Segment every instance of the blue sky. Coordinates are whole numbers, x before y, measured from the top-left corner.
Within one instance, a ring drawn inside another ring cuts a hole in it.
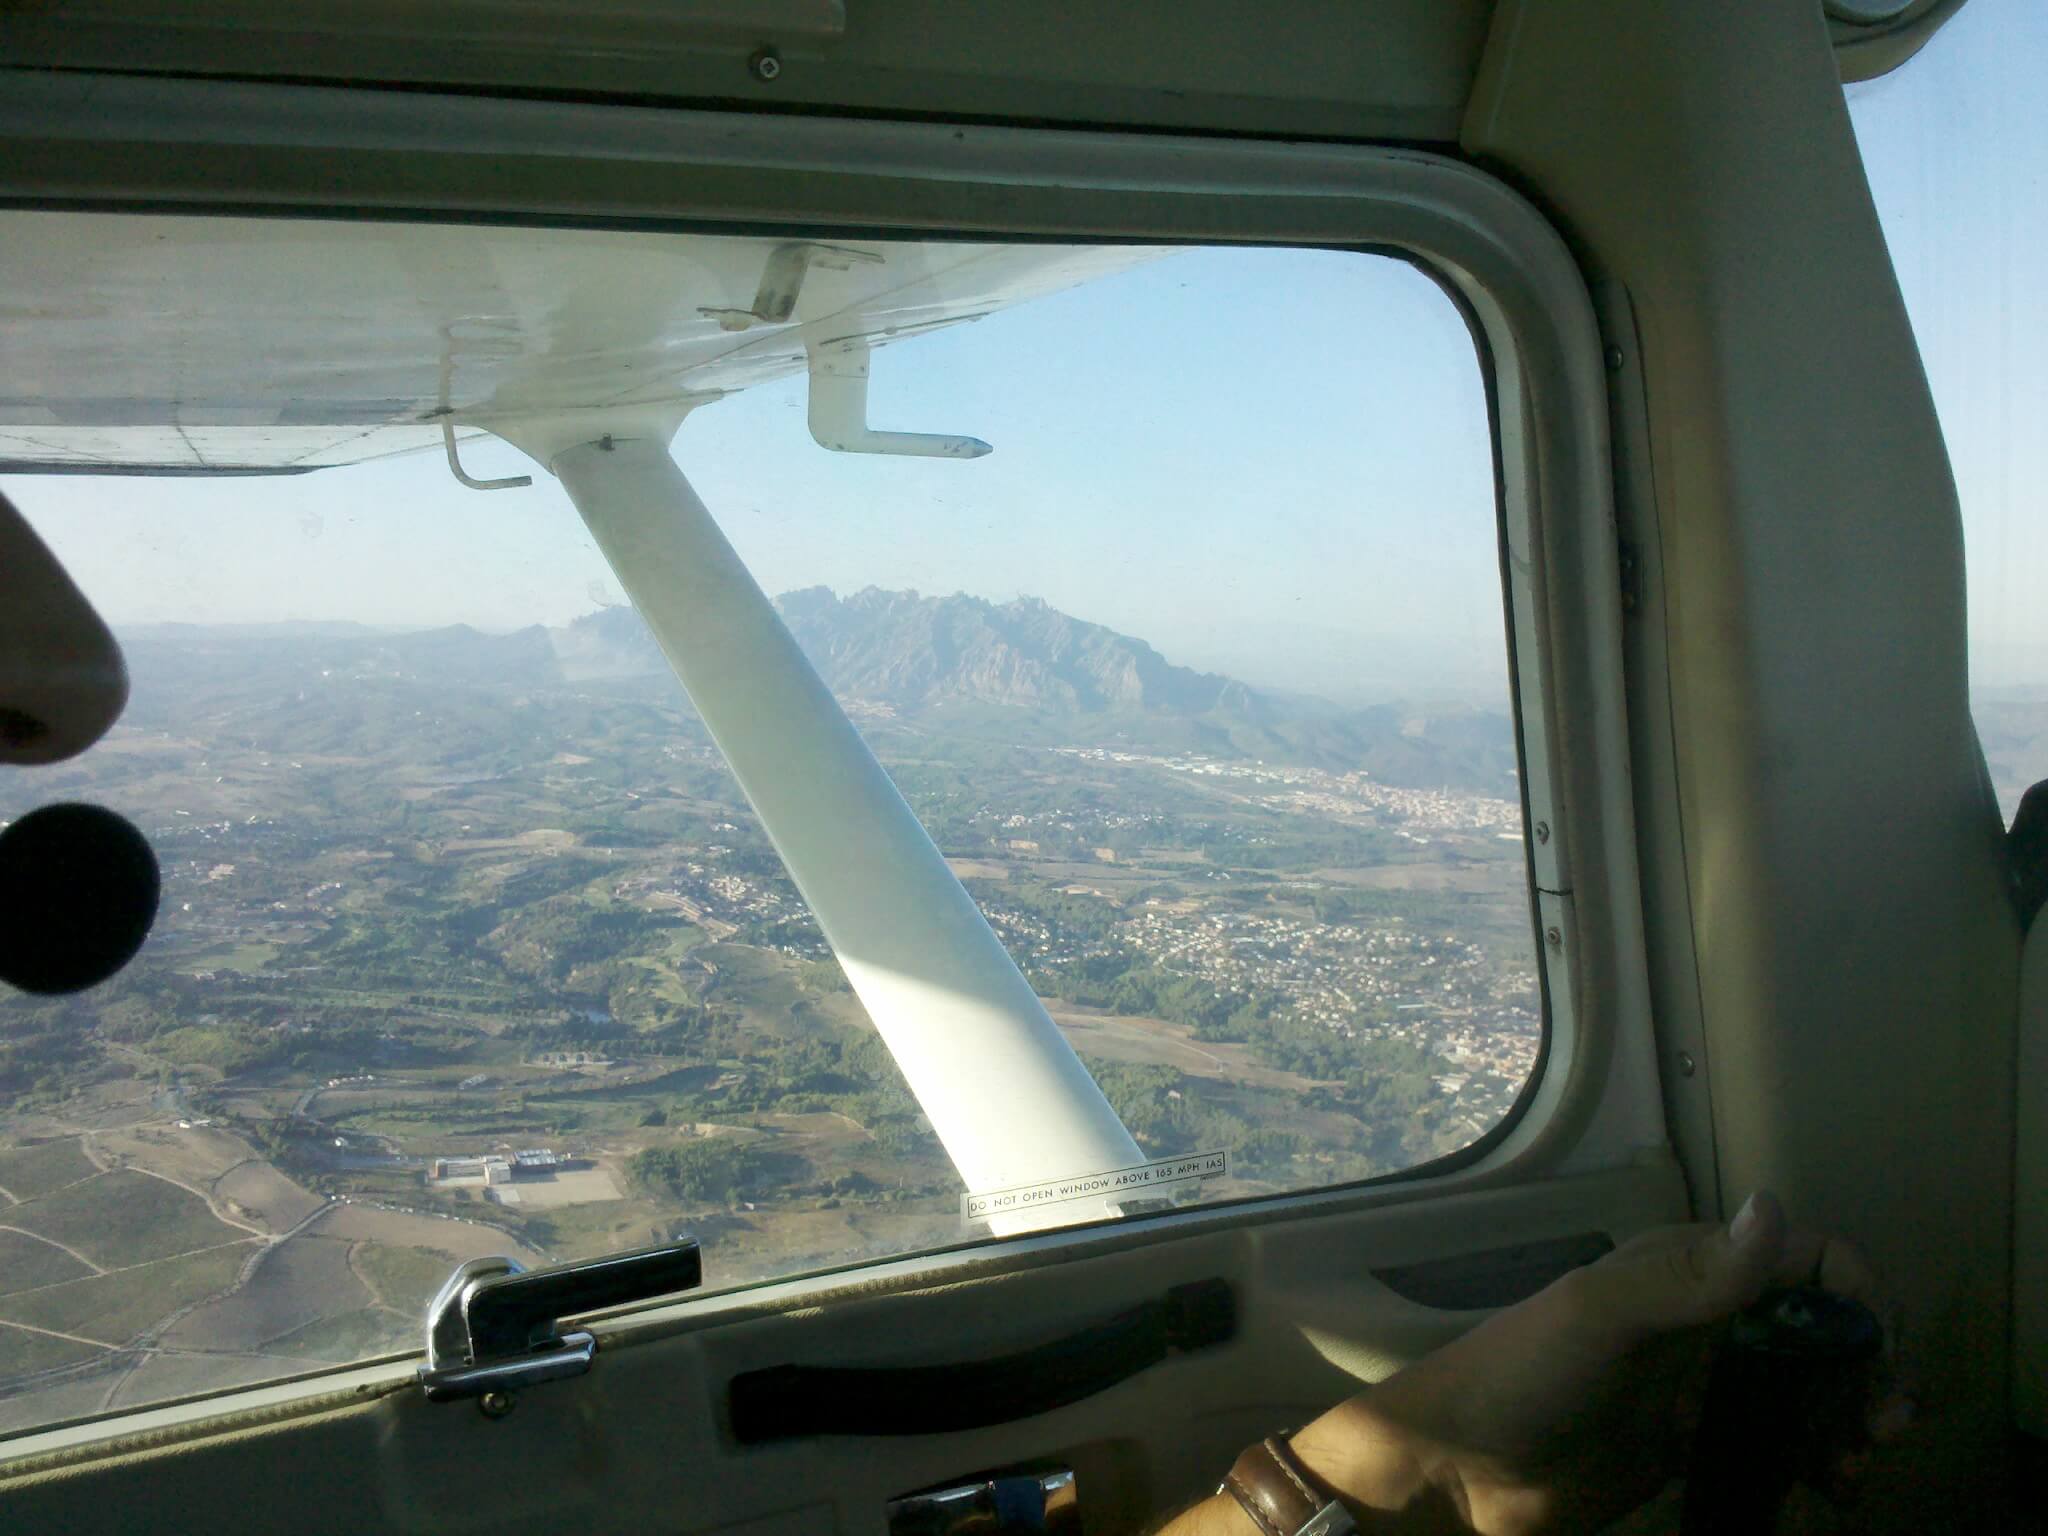
[[[1172,658],[1272,684],[1340,694],[1384,693],[1427,681],[1505,692],[1491,474],[1481,381],[1468,333],[1449,302],[1419,273],[1390,259],[1316,250],[1194,250],[876,353],[870,413],[876,426],[980,435],[997,451],[973,463],[843,455],[817,448],[806,432],[801,378],[708,405],[685,423],[674,452],[766,589],[879,585],[1006,599],[1028,594],[1154,642]],[[114,621],[349,618],[381,624],[561,622],[618,594],[560,487],[543,475],[533,490],[481,494],[456,486],[435,454],[282,480],[15,480],[11,491],[88,591]],[[472,475],[515,473],[533,467],[504,447],[466,452]]]
[[[2040,84],[2048,62],[2048,7],[2037,0],[1973,0],[1907,67],[1850,91],[1851,107],[1868,174],[1947,439],[1963,511],[1968,570],[1973,678],[1982,686],[2048,685],[2048,417],[2048,102]]]
[[[831,455],[808,440],[800,379],[719,402],[685,423],[675,453],[765,587],[960,589],[999,601],[1026,594],[1150,640],[1175,660],[1342,698],[1439,691],[1505,697],[1490,467],[1479,373],[1463,324],[1434,286],[1399,262],[1339,252],[1192,251],[876,354],[872,412],[876,426],[980,435],[997,451],[972,463]],[[2048,682],[2048,509],[2042,505],[2048,228],[2048,116],[2034,78],[2048,61],[2048,8],[2029,0],[1977,0],[1905,71],[1852,92],[1852,109],[1955,461],[1970,559],[1973,665],[1980,683]],[[617,588],[557,485],[484,495],[459,488],[432,455],[282,481],[14,480],[11,493],[115,622],[349,618],[384,625],[557,623],[619,598]],[[467,453],[473,474],[513,474],[531,466],[504,447]]]

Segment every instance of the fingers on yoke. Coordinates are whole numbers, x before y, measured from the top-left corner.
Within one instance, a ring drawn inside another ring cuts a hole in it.
[[[1795,1230],[1787,1234],[1781,1256],[1770,1278],[1774,1285],[1816,1284],[1831,1292],[1869,1304],[1876,1302],[1878,1289],[1873,1271],[1858,1250],[1843,1240],[1808,1231]]]

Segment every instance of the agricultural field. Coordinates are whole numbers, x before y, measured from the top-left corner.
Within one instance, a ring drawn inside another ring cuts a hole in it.
[[[94,1272],[87,1261],[67,1249],[21,1231],[0,1226],[0,1297],[88,1276]]]
[[[0,1373],[18,1376],[33,1376],[88,1360],[100,1354],[98,1346],[48,1333],[32,1331],[16,1327],[0,1328]]]
[[[253,1243],[245,1240],[22,1292],[0,1299],[0,1321],[65,1333],[111,1350],[127,1344],[179,1312],[231,1288],[254,1253]]]
[[[220,1220],[201,1195],[166,1178],[131,1169],[114,1169],[66,1186],[42,1198],[9,1209],[9,1224],[66,1248],[97,1269],[112,1270],[216,1246],[252,1236],[252,1228]]]
[[[100,1170],[83,1155],[78,1137],[67,1138],[13,1148],[0,1148],[0,1188],[8,1205],[37,1199],[66,1185],[91,1176]]]
[[[161,1335],[164,1345],[187,1352],[262,1350],[275,1341],[321,1319],[364,1308],[370,1300],[369,1292],[348,1264],[348,1244],[330,1239],[301,1236],[273,1246],[255,1257],[252,1270],[230,1294],[195,1308]]]

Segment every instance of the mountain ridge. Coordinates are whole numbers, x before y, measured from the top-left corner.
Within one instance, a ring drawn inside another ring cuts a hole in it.
[[[1064,714],[1127,710],[1196,713],[1218,711],[1253,721],[1275,716],[1258,692],[1231,678],[1175,665],[1144,641],[1074,617],[1033,596],[999,604],[960,592],[941,597],[869,586],[842,598],[827,586],[814,586],[785,593],[773,600],[778,612],[826,683],[839,696],[910,711],[950,703],[972,703]],[[601,610],[550,632],[566,672],[573,677],[666,671],[666,663],[634,610],[621,608]]]
[[[870,586],[844,596],[818,585],[776,597],[776,609],[833,694],[865,717],[882,716],[999,744],[1095,746],[1148,753],[1213,755],[1364,771],[1391,784],[1516,794],[1513,729],[1505,714],[1467,708],[1425,710],[1395,704],[1347,710],[1320,698],[1257,689],[1228,676],[1177,665],[1144,640],[1074,617],[1033,596],[1000,603],[962,593],[939,596]],[[367,684],[583,692],[683,703],[665,659],[638,611],[619,605],[568,622],[492,634],[461,624],[404,632],[309,626],[262,626],[155,626],[132,633],[142,673],[166,682],[224,682],[263,643],[262,666],[299,687],[307,677],[354,679]]]

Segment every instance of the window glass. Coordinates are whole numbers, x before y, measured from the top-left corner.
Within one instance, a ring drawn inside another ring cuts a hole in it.
[[[985,276],[872,352],[874,425],[985,438],[978,460],[826,452],[809,437],[803,351],[780,342],[772,287],[710,237],[494,232],[487,255],[506,305],[447,317],[424,231],[298,224],[282,255],[242,221],[142,220],[88,244],[122,269],[118,291],[183,294],[156,330],[84,303],[10,339],[40,397],[0,423],[0,458],[289,467],[404,450],[289,478],[10,476],[4,488],[119,633],[134,681],[128,710],[105,740],[67,764],[0,774],[0,819],[80,798],[131,817],[162,862],[162,914],[135,962],[82,995],[0,1000],[0,1429],[22,1427],[415,1347],[423,1302],[458,1260],[499,1253],[536,1265],[695,1233],[716,1287],[971,1238],[961,1175],[706,728],[557,481],[498,439],[461,444],[468,477],[535,476],[533,487],[481,492],[456,483],[431,408],[481,378],[502,408],[538,347],[598,403],[631,397],[610,362],[660,353],[603,305],[666,272],[661,322],[759,367],[688,416],[672,453],[1148,1160],[1223,1151],[1226,1171],[1119,1209],[1268,1194],[1383,1176],[1458,1152],[1503,1122],[1535,1065],[1541,1036],[1484,393],[1467,326],[1431,280],[1388,257],[1273,248],[1079,253],[1050,280]],[[913,283],[960,248],[871,245],[819,251],[789,324],[879,263]],[[430,301],[442,375],[408,401],[377,380]],[[197,406],[216,360],[248,357],[300,392]],[[61,295],[75,263],[35,264],[22,223],[3,256]],[[176,350],[176,397],[146,382],[156,345]]]
[[[1972,695],[1977,728],[2007,818],[2026,788],[2048,775],[2048,515],[2039,491],[2048,472],[2041,422],[2048,419],[2048,293],[2040,280],[2040,253],[2048,247],[2048,109],[2038,85],[2048,61],[2048,10],[2029,0],[1972,0],[1912,62],[1890,75],[1849,89],[1852,118],[1948,445],[1961,503],[1966,546]]]

